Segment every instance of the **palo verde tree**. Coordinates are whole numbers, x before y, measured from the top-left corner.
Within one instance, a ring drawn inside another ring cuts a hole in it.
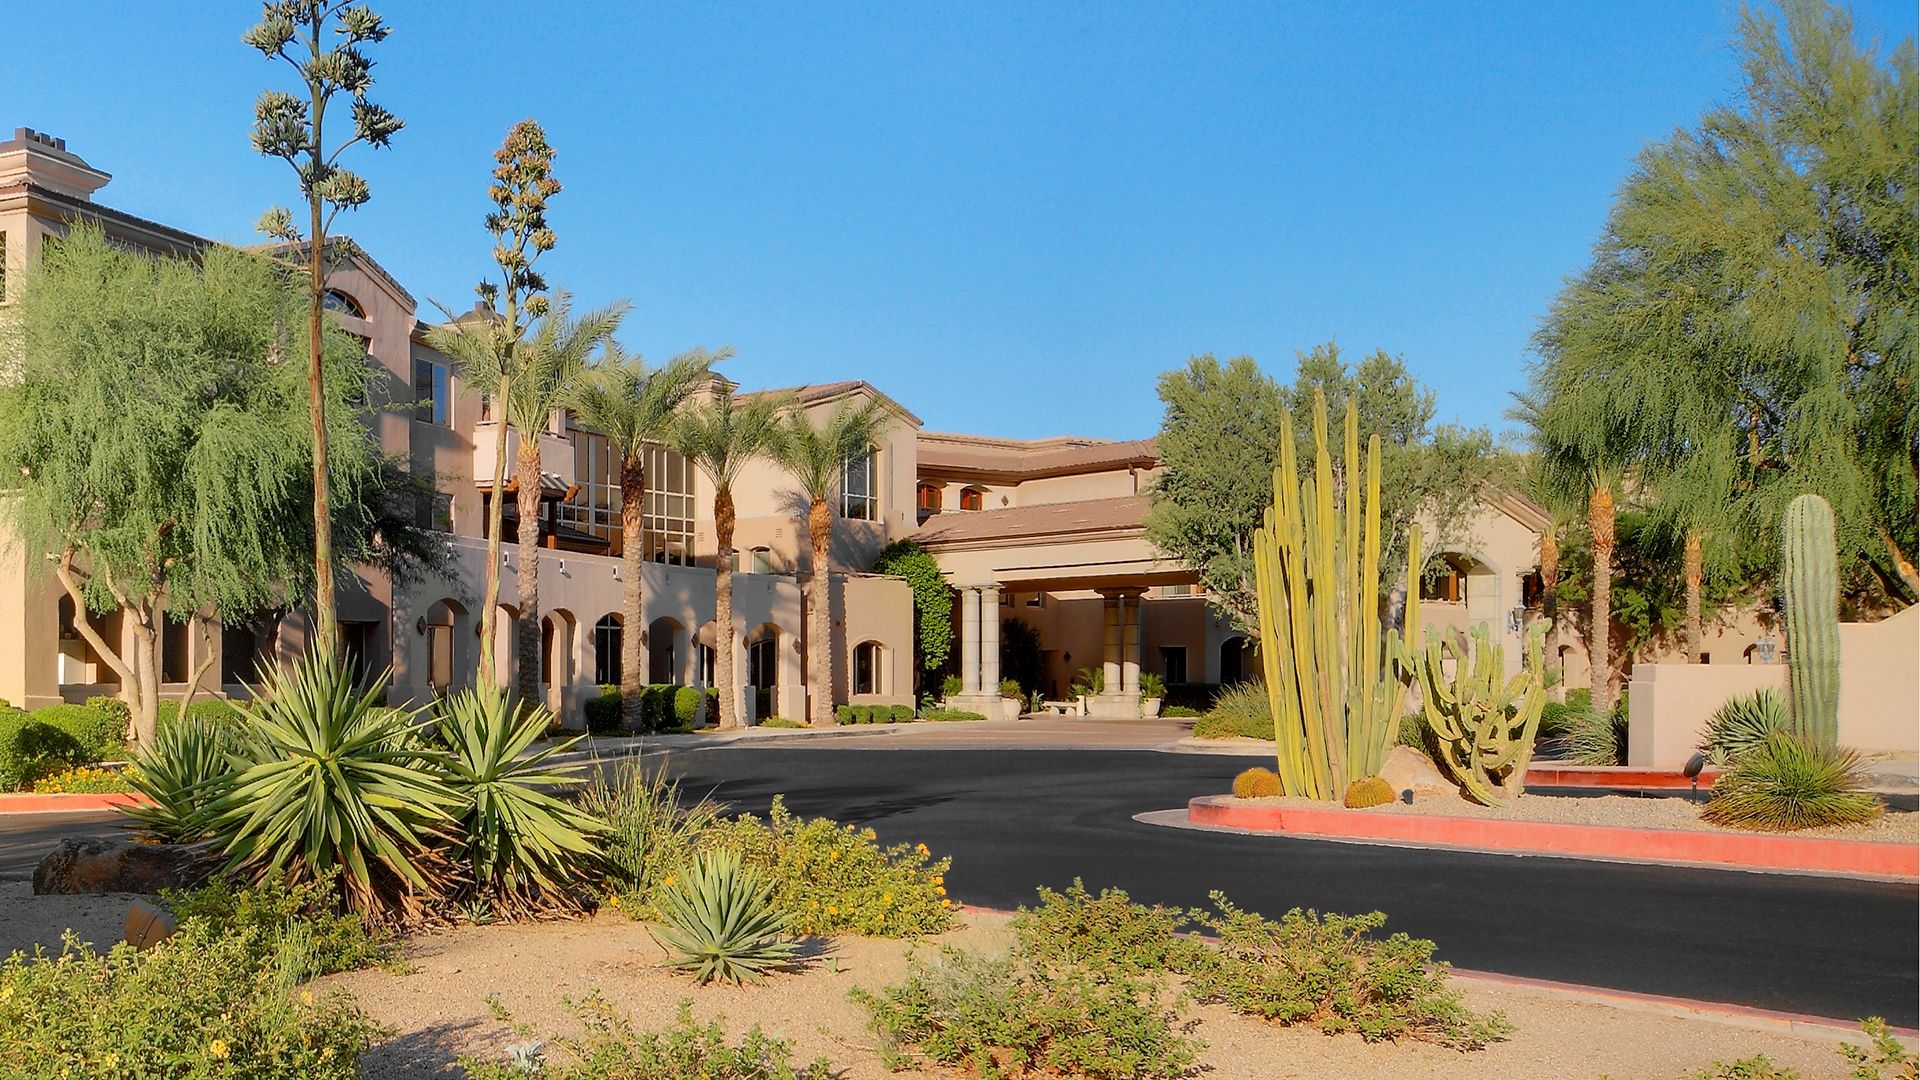
[[[199,263],[128,252],[112,246],[96,228],[78,226],[30,266],[0,342],[0,416],[0,475],[7,478],[0,504],[18,543],[46,559],[75,608],[74,628],[116,675],[133,714],[133,737],[141,744],[153,739],[161,687],[163,619],[190,622],[200,633],[202,660],[187,682],[197,686],[212,658],[212,624],[293,602],[314,584],[311,457],[306,366],[288,354],[288,327],[296,325],[305,300],[275,262],[222,247],[207,249]],[[372,435],[356,417],[373,377],[358,341],[330,326],[323,341],[329,480],[342,519],[369,524],[382,518],[383,464]],[[335,558],[381,563],[389,552],[372,531],[346,528]],[[119,611],[129,644],[107,640],[87,615]]]
[[[748,462],[768,456],[777,442],[786,399],[765,393],[736,399],[730,385],[720,380],[712,396],[689,405],[678,414],[672,432],[672,446],[706,475],[713,488],[716,547],[715,572],[715,620],[716,680],[720,701],[720,729],[742,727],[735,650],[741,636],[733,621],[732,592],[735,553],[733,545],[737,518],[732,489]]]
[[[1351,399],[1356,408],[1363,440],[1377,433],[1382,439],[1382,581],[1396,581],[1406,558],[1408,530],[1417,519],[1425,523],[1430,551],[1450,540],[1466,540],[1464,526],[1478,506],[1460,495],[1502,475],[1505,464],[1488,431],[1433,424],[1434,394],[1414,380],[1401,360],[1377,349],[1354,368],[1331,342],[1298,355],[1295,383],[1282,386],[1247,356],[1222,363],[1211,355],[1192,358],[1186,367],[1161,375],[1158,392],[1166,409],[1157,441],[1164,469],[1154,484],[1147,522],[1148,538],[1163,551],[1197,568],[1207,592],[1244,627],[1256,622],[1252,539],[1272,498],[1271,477],[1287,412],[1307,416],[1317,391],[1338,414]],[[1296,458],[1311,461],[1311,447]],[[1344,469],[1334,479],[1344,487]]]
[[[319,651],[333,656],[338,645],[333,569],[335,561],[329,459],[328,389],[324,386],[323,312],[328,266],[342,253],[329,250],[330,229],[339,212],[363,205],[371,195],[365,179],[338,164],[344,152],[357,144],[385,148],[405,122],[365,97],[373,82],[372,63],[361,47],[383,41],[391,30],[368,6],[322,0],[271,0],[263,5],[261,21],[245,33],[243,41],[270,59],[278,57],[294,68],[305,93],[300,96],[276,90],[264,91],[256,101],[251,140],[258,153],[286,161],[294,170],[307,211],[304,252],[298,248],[304,236],[291,211],[276,206],[260,219],[260,231],[288,242],[290,252],[304,253],[308,295],[308,393],[312,469],[313,601]],[[326,123],[328,106],[344,95],[351,105],[350,134],[330,142]]]
[[[884,401],[872,400],[857,405],[845,399],[820,423],[801,408],[789,411],[774,447],[775,461],[793,478],[807,507],[806,524],[811,544],[806,584],[808,720],[815,728],[834,725],[830,628],[831,584],[830,555],[833,523],[847,470],[855,464],[869,465],[875,445],[896,419],[893,410]]]
[[[873,572],[901,577],[912,589],[916,668],[923,691],[930,692],[936,689],[934,674],[944,671],[950,657],[954,635],[952,619],[954,592],[932,555],[909,537],[891,542],[876,558]]]
[[[549,312],[548,284],[534,264],[558,242],[545,217],[548,201],[562,189],[552,173],[553,152],[541,127],[531,119],[516,123],[497,152],[488,195],[493,207],[485,216],[485,227],[494,239],[493,257],[501,277],[483,279],[476,288],[479,301],[474,311],[456,317],[442,305],[449,322],[428,330],[428,343],[452,359],[466,381],[485,390],[490,404],[508,400],[520,365],[519,352],[533,322]],[[498,423],[488,489],[490,493],[485,529],[487,549],[479,630],[481,648],[478,684],[496,686],[494,647],[498,614],[505,487],[508,470],[508,441],[505,423],[495,403],[492,418]]]
[[[625,351],[609,340],[604,353],[577,391],[571,405],[580,423],[604,435],[620,462],[622,583],[621,698],[623,723],[635,732],[642,728],[642,691],[647,680],[642,654],[643,604],[642,563],[646,555],[644,501],[647,488],[646,463],[649,450],[661,444],[671,435],[677,415],[691,396],[709,381],[713,365],[731,356],[731,349],[713,353],[701,348],[690,350],[657,367],[649,367],[641,356]]]

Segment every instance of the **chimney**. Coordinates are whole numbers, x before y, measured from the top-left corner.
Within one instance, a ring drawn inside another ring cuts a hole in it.
[[[94,168],[77,155],[66,150],[66,140],[26,127],[18,127],[11,138],[0,142],[0,187],[23,182],[50,192],[89,202],[93,193],[110,181],[110,175]]]

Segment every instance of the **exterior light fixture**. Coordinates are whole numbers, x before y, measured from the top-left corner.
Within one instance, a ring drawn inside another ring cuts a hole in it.
[[[1508,632],[1517,633],[1522,629],[1525,607],[1516,606],[1508,612]]]
[[[1682,774],[1691,782],[1693,795],[1697,796],[1698,790],[1698,778],[1706,763],[1706,758],[1703,752],[1696,751],[1688,760],[1683,767]]]
[[[1770,633],[1759,638],[1755,643],[1755,647],[1760,663],[1764,665],[1769,665],[1773,663],[1778,649],[1777,639]]]

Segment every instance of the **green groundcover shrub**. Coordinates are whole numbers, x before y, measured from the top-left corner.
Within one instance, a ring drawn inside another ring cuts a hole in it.
[[[922,711],[921,718],[925,720],[940,722],[973,721],[983,721],[987,718],[981,713],[968,710],[939,708],[933,708]]]
[[[125,758],[129,712],[125,703],[113,698],[97,697],[84,704],[55,704],[29,713],[0,705],[0,792],[29,788],[41,777],[91,763]]]
[[[178,934],[143,953],[123,943],[103,957],[69,934],[61,957],[14,955],[0,965],[0,1077],[218,1077],[239,1080],[349,1080],[359,1075],[357,1057],[383,1032],[343,990],[319,994],[301,988],[279,959],[265,960],[257,933],[220,933],[198,920],[185,923]]]
[[[159,900],[182,922],[197,920],[219,935],[237,937],[256,946],[252,961],[263,964],[282,956],[288,962],[298,961],[304,975],[318,976],[395,962],[397,955],[396,941],[387,933],[370,929],[358,916],[333,910],[337,871],[324,874],[320,879],[289,885],[284,878],[270,877],[255,886],[219,876],[196,890],[164,890]]]
[[[891,705],[873,704],[869,705],[840,705],[835,710],[836,722],[841,725],[906,723],[914,720],[914,710],[912,706],[901,704]]]
[[[673,684],[646,684],[641,691],[640,708],[642,733],[684,733],[703,723],[714,724],[718,722],[718,691],[714,688],[701,689]],[[588,699],[582,706],[587,729],[592,734],[612,734],[623,730],[622,695],[618,685],[601,685],[597,697]]]
[[[1911,1080],[1920,1074],[1920,1058],[1907,1051],[1882,1017],[1872,1017],[1862,1022],[1862,1030],[1869,1040],[1866,1046],[1844,1043],[1837,1050],[1851,1068],[1847,1075],[1854,1080]],[[1695,1073],[1695,1080],[1801,1080],[1802,1074],[1794,1069],[1776,1065],[1764,1055],[1756,1055],[1729,1063],[1715,1062],[1711,1068]]]
[[[792,1063],[792,1041],[768,1037],[755,1025],[736,1044],[728,1040],[717,1019],[704,1025],[694,1022],[689,1001],[680,1002],[674,1024],[663,1031],[636,1030],[596,993],[566,1005],[581,1020],[582,1030],[551,1045],[522,1042],[508,1048],[506,1062],[463,1055],[459,1062],[473,1080],[522,1080],[531,1075],[553,1080],[782,1080],[830,1080],[834,1073],[825,1058],[797,1068]]]

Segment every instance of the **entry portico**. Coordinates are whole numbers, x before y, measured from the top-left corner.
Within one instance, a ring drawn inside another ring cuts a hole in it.
[[[992,716],[1008,715],[999,695],[1001,620],[1006,598],[1012,594],[1098,597],[1102,606],[1100,649],[1101,692],[1088,698],[1089,715],[1111,717],[1141,716],[1140,681],[1146,592],[1154,587],[1194,585],[1198,578],[1193,570],[1160,555],[1146,539],[1144,521],[1148,500],[1142,495],[933,515],[916,537],[958,589],[960,608],[960,673],[963,691],[953,704]]]

